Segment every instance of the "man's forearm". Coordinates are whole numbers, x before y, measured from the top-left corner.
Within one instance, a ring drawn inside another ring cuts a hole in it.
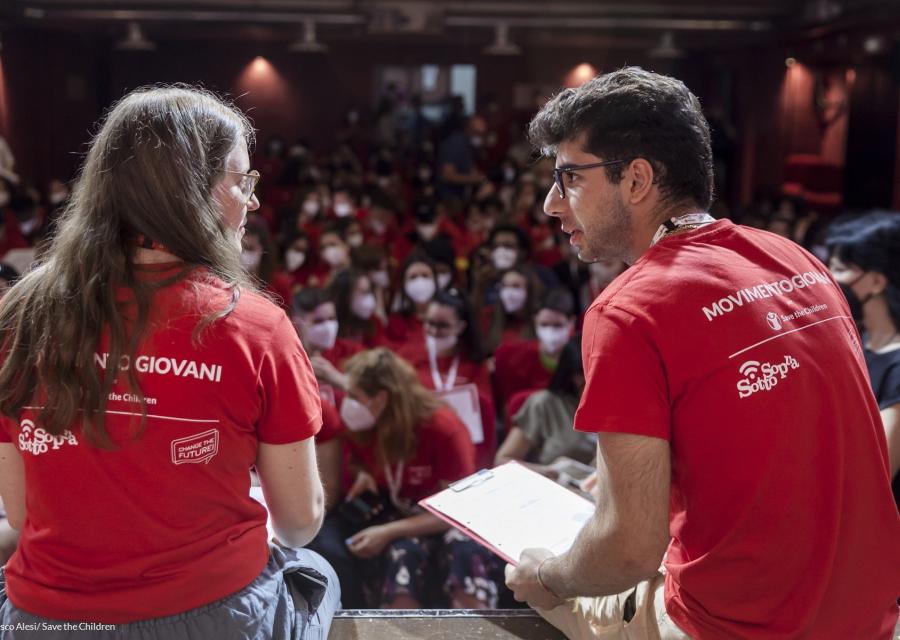
[[[572,547],[567,553],[544,562],[539,575],[548,589],[560,598],[566,599],[579,596],[593,597],[620,593],[653,575],[661,560],[638,559],[631,557],[628,552],[634,541],[609,529],[598,517],[594,517],[583,528]]]

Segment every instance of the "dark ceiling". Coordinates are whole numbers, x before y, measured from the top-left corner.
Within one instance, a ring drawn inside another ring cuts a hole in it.
[[[442,46],[465,43],[482,46],[510,43],[521,46],[633,47],[667,49],[701,49],[778,41],[818,38],[835,34],[874,30],[892,39],[900,38],[900,0],[718,0],[711,2],[676,0],[636,0],[608,2],[593,0],[455,0],[105,0],[0,0],[0,28],[9,29],[43,29],[101,33],[117,39],[139,24],[140,35],[152,41],[170,38],[238,38],[267,41],[322,43],[357,42],[427,42]]]

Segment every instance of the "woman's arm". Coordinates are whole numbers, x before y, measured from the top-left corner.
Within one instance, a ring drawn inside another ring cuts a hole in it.
[[[501,465],[511,461],[524,461],[532,449],[532,444],[527,438],[521,428],[513,426],[497,452],[495,458],[495,466]]]
[[[24,463],[14,443],[0,443],[0,493],[10,526],[17,531],[21,529],[26,517],[25,500],[25,482]]]
[[[280,445],[276,445],[260,442],[256,466],[261,485],[272,520],[273,527],[279,540],[290,546],[299,547],[309,543],[318,532],[324,517],[324,491],[318,471],[313,437],[301,441]]]

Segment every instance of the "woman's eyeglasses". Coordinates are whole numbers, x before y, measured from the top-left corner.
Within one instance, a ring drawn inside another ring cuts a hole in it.
[[[226,173],[230,173],[242,176],[240,183],[238,185],[245,199],[245,203],[249,203],[253,196],[256,187],[260,179],[260,173],[256,170],[252,170],[248,173],[232,171],[226,171]]]

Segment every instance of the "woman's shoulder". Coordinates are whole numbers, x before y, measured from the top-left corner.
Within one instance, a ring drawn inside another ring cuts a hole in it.
[[[159,311],[167,316],[173,315],[176,310],[172,306],[179,306],[182,314],[200,321],[205,317],[226,313],[223,317],[214,320],[208,327],[215,332],[223,332],[229,335],[243,335],[252,340],[271,341],[278,333],[297,334],[285,311],[267,296],[248,288],[230,289],[217,279],[200,275],[184,280],[178,287],[168,288],[160,292],[163,297],[159,302]]]

